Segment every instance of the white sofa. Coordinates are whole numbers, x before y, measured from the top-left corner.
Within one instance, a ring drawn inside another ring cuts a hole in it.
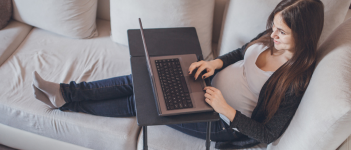
[[[72,38],[60,35],[56,33],[26,24],[17,20],[12,20],[5,29],[0,30],[0,144],[19,149],[113,149],[127,150],[132,149],[142,150],[142,130],[137,125],[135,117],[121,118],[102,117],[81,113],[52,109],[34,98],[31,87],[32,77],[30,72],[37,70],[44,79],[54,82],[62,82],[66,83],[72,80],[79,82],[84,81],[92,81],[117,76],[130,74],[129,52],[127,46],[113,42],[111,37],[111,22],[118,23],[110,18],[110,0],[98,0],[96,19],[96,24],[98,35],[88,39]],[[350,64],[341,64],[351,60],[351,54],[344,49],[351,48],[351,38],[345,38],[347,33],[351,33],[351,20],[347,21],[342,25],[327,39],[331,32],[344,21],[340,22],[334,20],[333,25],[330,30],[324,31],[326,42],[320,43],[319,63],[310,85],[289,127],[282,137],[269,145],[261,144],[247,150],[281,149],[285,150],[292,149],[328,149],[351,150],[351,95],[351,83]],[[229,33],[236,32],[228,26],[232,25],[231,17],[244,14],[235,14],[234,7],[247,7],[238,0],[215,0],[213,14],[213,30],[205,35],[211,35],[212,41],[212,54],[209,59],[233,49],[228,49]],[[166,150],[187,149],[192,150],[205,148],[205,141],[197,138],[186,135],[166,126],[149,126],[148,131],[148,141],[149,149],[156,150]],[[253,31],[245,31],[251,35],[244,36],[237,32],[239,44],[248,40],[260,30],[265,29],[260,26]],[[347,10],[345,5],[341,14],[332,14],[336,12],[327,9],[326,16],[334,15],[334,18],[345,18]],[[211,142],[211,149],[214,149],[215,142]],[[118,13],[115,8],[111,8],[111,12]],[[248,4],[260,2],[251,0]],[[341,56],[347,57],[340,60],[336,59]],[[280,0],[270,0],[272,4]],[[328,110],[328,115],[324,114],[324,110]],[[119,1],[111,0],[112,4]],[[332,0],[324,0],[328,2],[335,2]],[[331,80],[337,77],[338,80]],[[320,116],[325,116],[325,120]]]

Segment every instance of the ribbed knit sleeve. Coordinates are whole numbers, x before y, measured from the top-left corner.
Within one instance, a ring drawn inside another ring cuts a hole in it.
[[[245,116],[239,111],[237,111],[237,112],[234,119],[230,124],[231,129],[232,128],[236,128],[243,134],[247,135],[247,136],[260,142],[268,144],[279,138],[281,136],[288,126],[297,109],[300,102],[302,98],[302,96],[296,97],[298,96],[291,95],[289,96],[285,96],[285,98],[281,103],[276,113],[268,123],[264,124],[253,119]]]

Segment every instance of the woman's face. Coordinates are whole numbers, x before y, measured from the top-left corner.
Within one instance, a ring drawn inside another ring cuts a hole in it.
[[[281,12],[278,12],[274,17],[273,25],[272,30],[273,28],[273,34],[272,32],[271,37],[274,41],[274,47],[278,50],[288,50],[291,52],[292,52],[295,46],[295,44],[291,29],[286,25],[282,17]]]

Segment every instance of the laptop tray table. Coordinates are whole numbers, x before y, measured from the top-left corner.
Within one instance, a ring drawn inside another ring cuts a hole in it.
[[[209,149],[210,141],[209,143],[210,122],[219,120],[219,115],[215,112],[208,112],[189,114],[162,117],[158,115],[156,107],[155,100],[152,90],[151,82],[149,76],[146,64],[146,60],[142,43],[141,34],[139,29],[128,30],[128,37],[129,41],[131,58],[130,57],[133,81],[134,99],[137,121],[138,125],[143,127],[144,150],[147,150],[147,126],[152,125],[161,125],[185,123],[208,122],[207,132],[206,149]],[[146,43],[149,51],[149,56],[179,55],[180,54],[197,54],[198,58],[202,58],[202,54],[195,28],[191,27],[188,28],[144,29]],[[181,50],[177,50],[174,48],[182,48]]]

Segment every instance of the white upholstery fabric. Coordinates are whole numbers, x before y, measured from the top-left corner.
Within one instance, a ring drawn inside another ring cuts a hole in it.
[[[222,30],[222,36],[219,42],[219,47],[220,51],[219,55],[222,55],[240,47],[255,37],[266,29],[266,24],[268,17],[275,7],[281,0],[266,0],[262,1],[252,0],[231,0],[229,3],[228,11],[224,20],[224,27]],[[324,27],[319,43],[320,46],[326,38],[330,35],[335,28],[343,22],[351,1],[349,0],[321,0],[324,5],[325,14]]]
[[[92,150],[87,148],[86,148],[68,143],[56,140],[42,136],[25,131],[21,130],[8,126],[4,125],[0,123],[0,150],[12,150],[16,149],[27,150]],[[12,148],[7,149],[2,147],[1,144],[2,144]]]
[[[25,38],[28,34],[32,28],[32,26],[13,20],[11,20],[7,26],[1,30],[0,31],[0,67],[7,59],[17,48]]]
[[[43,29],[62,35],[73,38],[90,38],[97,35],[95,20],[96,21],[97,0],[13,0],[13,17],[14,19],[34,26]]]
[[[164,125],[160,125],[158,126],[148,126],[147,128],[148,146],[149,150],[204,150],[206,146],[205,144],[205,140],[190,136]],[[239,149],[242,150],[266,150],[266,144],[260,144],[251,148],[243,149]],[[141,132],[139,136],[137,150],[142,150],[143,148],[143,132]],[[215,147],[215,142],[211,142],[210,150],[215,150],[214,145]]]
[[[295,150],[300,149],[307,150],[311,149],[326,150],[336,149],[351,133],[351,53],[350,48],[351,50],[351,19],[349,19],[334,31],[320,48],[318,52],[317,60],[318,64],[314,72],[309,85],[304,95],[297,111],[289,126],[281,138],[275,141],[273,144],[269,145],[269,149],[276,150],[282,149],[287,150]]]
[[[130,67],[128,47],[119,45],[112,42],[110,38],[110,21],[98,20],[97,23],[100,36],[90,39],[72,39],[60,36],[38,28],[33,29],[19,47],[0,68],[0,123],[16,128],[62,141],[93,149],[119,149],[123,150],[136,149],[136,140],[140,129],[137,125],[135,117],[117,118],[95,116],[83,113],[69,112],[63,112],[57,109],[51,109],[46,105],[34,98],[31,87],[32,81],[32,73],[35,69],[44,79],[58,83],[67,83],[73,80],[78,82],[85,81],[92,81],[130,74],[131,72]]]
[[[128,29],[140,29],[138,18],[141,18],[144,28],[159,28],[182,27],[195,27],[198,35],[204,58],[210,55],[211,51],[212,28],[213,24],[214,0],[205,0],[207,1],[199,0],[111,0],[111,15],[112,37],[113,41],[124,45],[128,45],[127,32]]]

